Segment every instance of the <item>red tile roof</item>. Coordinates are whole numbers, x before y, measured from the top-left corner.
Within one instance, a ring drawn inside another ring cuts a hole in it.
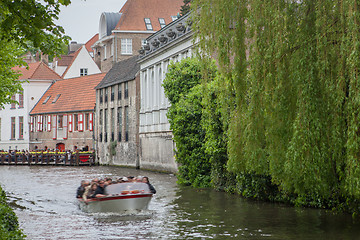
[[[44,114],[48,113],[69,112],[78,112],[82,111],[93,110],[95,106],[96,98],[95,86],[97,86],[107,73],[102,73],[100,74],[96,74],[74,78],[66,79],[57,81],[50,86],[50,87],[44,94],[39,101],[32,110],[29,114]],[[55,103],[53,102],[57,95],[61,95]],[[44,104],[44,100],[49,96],[50,96],[49,100]]]
[[[120,20],[114,30],[131,31],[147,31],[145,24],[144,18],[150,18],[153,27],[153,31],[157,31],[161,29],[159,21],[159,18],[164,18],[166,25],[173,21],[172,20],[171,16],[176,16],[180,11],[182,5],[184,5],[183,0],[127,0],[127,1],[119,12],[122,13]]]
[[[16,72],[18,72],[22,74],[19,78],[19,80],[31,79],[42,80],[56,80],[61,78],[56,72],[51,69],[45,64],[42,62],[37,62],[33,63],[29,63],[28,65],[28,69],[24,66],[11,68]]]
[[[91,47],[95,42],[99,40],[99,34],[95,34],[91,39],[86,42],[85,46],[88,52],[93,52],[93,49]]]

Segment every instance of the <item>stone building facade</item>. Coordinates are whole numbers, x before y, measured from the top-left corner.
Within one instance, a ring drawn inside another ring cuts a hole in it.
[[[96,148],[98,159],[101,164],[107,164],[123,166],[139,167],[139,137],[138,133],[139,125],[139,110],[140,106],[139,99],[139,87],[140,83],[139,66],[137,63],[138,56],[135,56],[119,62],[115,64],[96,88],[96,109],[95,130]]]
[[[148,46],[140,51],[142,54],[139,60],[140,68],[140,80],[141,98],[139,135],[140,143],[140,166],[143,168],[160,170],[174,172],[178,171],[174,156],[176,147],[173,141],[173,137],[166,114],[170,105],[168,99],[166,98],[162,84],[168,69],[170,62],[177,62],[184,58],[191,57],[194,51],[193,34],[190,28],[188,21],[189,16],[187,15],[173,22],[151,36],[147,40]]]

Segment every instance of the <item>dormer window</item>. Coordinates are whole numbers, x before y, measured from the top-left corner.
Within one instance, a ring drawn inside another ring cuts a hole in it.
[[[45,100],[44,99],[43,104],[46,104],[50,98],[52,96],[50,95],[48,96],[47,96]]]
[[[61,95],[62,94],[60,94],[56,95],[56,96],[52,102],[52,103],[56,103],[59,98]]]
[[[144,18],[145,23],[147,31],[148,30],[153,30],[153,29],[150,18]]]
[[[178,16],[171,16],[173,22],[174,21],[178,19]]]
[[[159,22],[161,27],[162,28],[166,26],[165,19],[163,18],[159,18]]]

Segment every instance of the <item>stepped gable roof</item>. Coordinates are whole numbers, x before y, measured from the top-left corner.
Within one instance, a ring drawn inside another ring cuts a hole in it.
[[[80,52],[81,50],[84,46],[83,46],[79,48],[75,53],[71,54],[72,56],[71,62],[69,62],[68,66],[62,75],[62,79],[64,77],[70,68],[73,63]]]
[[[61,77],[54,71],[48,67],[45,63],[41,62],[37,62],[33,63],[29,63],[28,65],[28,69],[26,66],[19,66],[12,68],[15,71],[23,75],[19,76],[19,80],[31,79],[42,80],[54,80],[61,79]]]
[[[98,33],[96,34],[89,40],[85,43],[85,46],[88,52],[92,52],[93,50],[91,47],[95,42],[99,40],[99,35]]]
[[[101,82],[97,85],[95,89],[98,89],[110,86],[135,79],[135,78],[138,73],[140,69],[140,65],[137,63],[138,55],[132,57],[114,64],[113,66],[106,75]]]
[[[176,16],[180,11],[181,7],[184,3],[183,0],[127,0],[127,1],[119,12],[123,14],[120,19],[115,28],[115,30],[128,31],[147,31],[144,18],[150,18],[153,29],[152,31],[157,31],[161,29],[159,18],[164,18],[166,25],[173,21],[172,20],[171,16]]]
[[[78,112],[85,111],[94,110],[96,99],[96,92],[94,89],[104,77],[105,73],[96,74],[74,78],[60,80],[53,83],[49,88],[43,95],[39,101],[34,107],[30,113],[31,114],[42,114],[74,112]],[[58,99],[55,101],[56,97]],[[44,100],[48,99],[48,101]]]

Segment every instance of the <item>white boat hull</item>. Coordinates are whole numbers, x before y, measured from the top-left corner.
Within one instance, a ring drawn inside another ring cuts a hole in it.
[[[152,197],[153,193],[146,193],[142,194],[131,194],[123,195],[109,196],[98,198],[91,199],[85,202],[83,199],[79,199],[80,204],[80,208],[84,211],[89,212],[119,212],[133,210],[146,210]]]

